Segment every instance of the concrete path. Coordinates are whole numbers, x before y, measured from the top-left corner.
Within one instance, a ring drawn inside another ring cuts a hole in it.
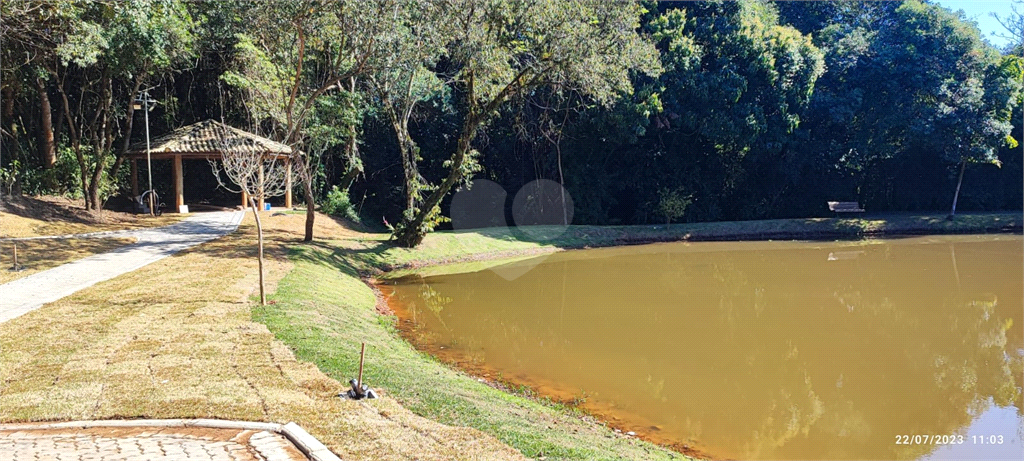
[[[297,425],[213,420],[127,420],[123,421],[93,421],[58,423],[12,424],[0,425],[0,459],[4,460],[133,461],[169,460],[184,461],[328,461],[341,461]]]
[[[245,211],[197,213],[179,222],[165,227],[103,233],[103,237],[136,237],[137,242],[106,253],[95,255],[0,285],[0,324],[100,282],[134,270],[193,246],[233,232],[244,216]]]

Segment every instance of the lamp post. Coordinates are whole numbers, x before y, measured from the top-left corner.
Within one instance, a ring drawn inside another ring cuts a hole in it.
[[[148,113],[155,105],[155,101],[151,100],[148,93],[148,89],[142,90],[134,102],[134,109],[139,110],[144,108],[147,161],[148,188],[149,206],[150,215],[154,216],[155,212],[154,207],[154,203],[152,179],[152,173],[149,130]]]

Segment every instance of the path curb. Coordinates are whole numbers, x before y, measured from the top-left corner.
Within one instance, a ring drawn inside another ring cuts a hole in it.
[[[184,428],[195,427],[219,429],[231,429],[273,432],[284,436],[312,461],[342,461],[324,445],[294,422],[285,424],[209,419],[144,419],[142,420],[100,420],[26,424],[24,423],[0,424],[0,431],[38,430],[55,429],[83,429],[107,427],[165,427]]]
[[[290,440],[298,448],[313,461],[342,461],[338,457],[319,441],[295,423],[289,422],[283,426],[282,431],[279,432]]]

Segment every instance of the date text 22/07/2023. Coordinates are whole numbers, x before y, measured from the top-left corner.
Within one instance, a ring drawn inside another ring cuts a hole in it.
[[[973,435],[966,437],[963,435],[910,435],[903,434],[895,436],[895,444],[900,445],[958,445],[968,443],[978,445],[1001,445],[1004,441],[1004,435]]]

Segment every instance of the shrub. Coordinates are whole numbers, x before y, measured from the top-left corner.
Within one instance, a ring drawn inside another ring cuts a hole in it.
[[[347,191],[340,190],[337,186],[333,186],[328,193],[324,202],[321,206],[321,210],[325,213],[333,216],[345,218],[355,222],[360,222],[359,217],[351,202]]]
[[[666,224],[670,224],[674,220],[683,217],[687,208],[692,202],[692,195],[683,195],[682,189],[668,190],[670,189],[663,189],[659,192],[660,198],[657,209],[666,219]]]

